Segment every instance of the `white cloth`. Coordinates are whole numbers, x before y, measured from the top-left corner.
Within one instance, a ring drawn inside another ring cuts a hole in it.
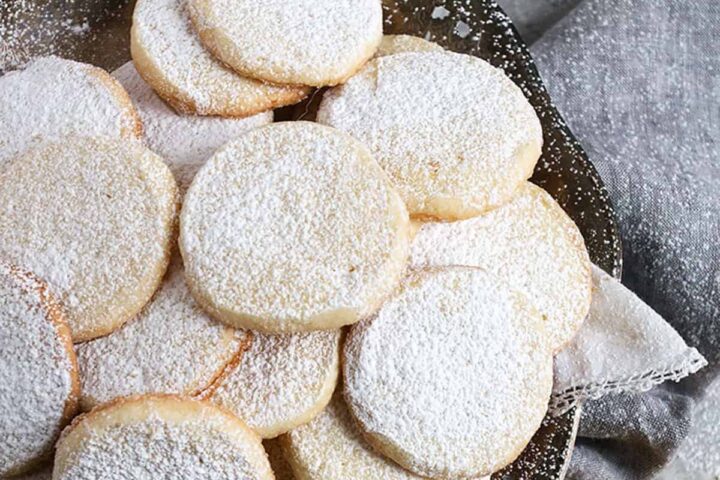
[[[554,392],[551,401],[551,411],[559,415],[578,403],[612,393],[645,391],[667,380],[677,381],[705,366],[707,362],[697,350],[688,346],[679,334],[658,314],[619,282],[597,267],[593,265],[593,299],[588,317],[572,343],[556,356]]]

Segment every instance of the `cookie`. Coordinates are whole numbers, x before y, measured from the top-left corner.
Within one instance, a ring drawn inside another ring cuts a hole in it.
[[[245,117],[282,106],[297,103],[311,91],[308,87],[274,85],[237,75],[221,64],[206,51],[192,29],[187,15],[186,0],[139,0],[135,7],[131,32],[131,54],[138,72],[157,94],[180,112],[228,117]]]
[[[128,62],[112,74],[128,92],[143,122],[143,135],[146,145],[165,160],[175,176],[181,189],[186,190],[200,166],[222,145],[251,129],[273,123],[273,111],[268,111],[245,118],[227,118],[179,114],[165,103],[139,75],[132,62]]]
[[[416,52],[442,52],[445,50],[439,45],[422,38],[409,35],[384,35],[380,45],[375,55],[375,58],[401,53]]]
[[[285,458],[279,439],[268,439],[263,441],[263,445],[267,454],[272,469],[275,476],[275,480],[296,480],[296,478],[291,467]]]
[[[416,267],[458,265],[480,267],[494,275],[515,290],[525,293],[545,319],[553,350],[557,352],[571,340],[582,324],[590,308],[591,292],[591,265],[584,241],[577,227],[550,195],[533,184],[525,183],[511,202],[480,217],[453,223],[427,223],[421,226],[413,241],[411,249],[411,264]]]
[[[49,457],[54,443],[62,428],[76,411],[79,386],[76,359],[69,331],[61,308],[43,281],[21,269],[0,261],[0,409],[3,413],[0,417],[0,477],[19,474],[31,469]]]
[[[42,57],[30,62],[25,69],[8,73],[0,78],[0,164],[42,141],[60,140],[71,134],[129,139],[142,137],[142,125],[129,97],[122,87],[103,70],[90,65],[54,57]]]
[[[403,53],[413,51],[443,51],[443,48],[432,42],[417,37],[406,35],[384,35],[381,44],[375,54],[375,58],[399,53]],[[299,120],[316,121],[317,113],[323,97],[323,90],[316,90],[310,97],[295,107],[293,113],[293,119]]]
[[[413,217],[455,220],[476,216],[509,201],[523,181],[529,178],[540,155],[543,140],[541,126],[534,110],[521,91],[501,70],[476,57],[448,52],[420,52],[391,55],[373,60],[345,84],[330,90],[324,95],[317,117],[319,122],[347,132],[366,145],[394,182]]]
[[[180,244],[190,288],[198,302],[217,318],[233,326],[271,333],[289,333],[313,330],[329,330],[353,323],[373,312],[398,282],[405,267],[408,251],[408,214],[401,200],[384,173],[363,146],[344,133],[310,122],[288,122],[255,129],[223,147],[201,168],[186,195],[180,219]]]
[[[328,331],[281,335],[254,334],[251,344],[236,367],[222,381],[211,398],[215,402],[238,416],[263,438],[273,438],[309,421],[327,405],[337,382],[339,367],[340,331]]]
[[[82,385],[81,408],[87,410],[120,397],[153,393],[163,393],[193,396],[202,394],[216,381],[231,363],[237,363],[250,342],[250,335],[244,331],[232,329],[212,319],[194,302],[185,282],[181,262],[175,259],[161,287],[151,301],[138,316],[110,335],[79,345],[77,351]]]
[[[280,442],[285,458],[299,479],[328,480],[419,480],[423,478],[402,468],[392,461],[375,452],[363,438],[348,411],[340,391],[333,396],[329,405],[315,418],[307,424],[299,427],[280,437]]]
[[[50,143],[28,151],[7,164],[0,172],[0,256],[31,271],[47,282],[51,291],[63,304],[74,341],[81,342],[110,333],[139,312],[159,286],[168,264],[175,225],[177,189],[171,173],[160,158],[136,142],[122,142],[108,139],[68,137],[59,143]]]
[[[282,84],[309,85],[319,87],[342,83],[356,72],[375,53],[382,39],[382,9],[380,0],[297,0],[290,2],[259,0],[188,0],[189,14],[204,45],[218,58],[242,75]]]
[[[96,409],[76,419],[58,442],[53,475],[53,480],[87,479],[174,478],[240,480],[273,480],[273,474],[259,438],[241,421],[232,415],[208,403],[170,395],[154,395],[141,397],[129,397]]]
[[[394,296],[384,304],[377,315],[354,326],[349,333],[343,352],[344,392],[351,414],[361,427],[364,436],[373,447],[417,475],[435,478],[465,478],[491,474],[512,462],[521,452],[539,427],[546,412],[552,386],[552,357],[541,316],[531,307],[523,295],[513,292],[480,269],[455,267],[413,272]]]

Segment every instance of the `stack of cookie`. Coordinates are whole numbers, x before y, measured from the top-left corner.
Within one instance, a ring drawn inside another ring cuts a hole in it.
[[[488,476],[512,462],[528,443],[545,415],[551,390],[553,356],[576,334],[590,306],[590,262],[579,230],[547,193],[527,182],[541,154],[543,135],[537,116],[519,88],[499,70],[474,57],[452,53],[416,37],[382,37],[382,11],[378,0],[137,0],[131,39],[133,60],[111,75],[95,67],[57,58],[43,58],[0,79],[0,404],[0,477],[25,473],[53,458],[52,479],[216,478],[221,479],[467,479]],[[272,108],[301,102],[315,87],[327,87],[314,121],[272,123]]]

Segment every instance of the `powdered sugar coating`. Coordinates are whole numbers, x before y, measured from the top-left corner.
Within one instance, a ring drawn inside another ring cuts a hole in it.
[[[138,313],[159,285],[168,264],[176,211],[177,189],[170,172],[161,160],[136,142],[124,143],[107,139],[68,137],[60,143],[45,144],[7,163],[0,173],[0,255],[43,278],[64,307],[76,343],[107,334]]]
[[[75,409],[78,385],[76,361],[68,331],[58,304],[48,296],[47,287],[40,281],[16,268],[0,261],[0,412],[0,433],[0,477],[20,473],[48,455],[63,425]]]
[[[376,58],[400,53],[417,52],[442,52],[443,48],[439,45],[435,43],[416,36],[408,35],[384,35],[381,43],[375,55]]]
[[[131,398],[94,411],[75,422],[58,444],[53,476],[55,480],[86,480],[103,479],[112,480],[149,478],[156,479],[178,478],[220,480],[271,480],[273,476],[259,438],[239,420],[207,403],[171,396],[151,396]]]
[[[391,460],[377,453],[363,438],[349,412],[339,389],[325,409],[309,423],[293,430],[279,439],[283,452],[272,452],[266,447],[272,463],[274,456],[284,455],[282,459],[276,462],[284,469],[286,463],[290,463],[294,469],[303,473],[296,478],[309,478],[315,480],[414,480],[424,478],[402,468]],[[278,480],[293,480],[297,476],[278,476]],[[490,477],[483,477],[476,480],[490,480]]]
[[[347,79],[373,55],[382,38],[382,10],[380,0],[294,0],[290,2],[282,0],[188,0],[190,15],[203,43],[222,61],[244,75],[276,83],[319,86],[335,85]]]
[[[85,410],[120,397],[151,393],[171,393],[197,396],[209,387],[231,361],[240,355],[249,339],[246,332],[232,329],[210,318],[194,301],[185,283],[181,261],[177,258],[170,267],[167,277],[154,297],[138,316],[110,335],[79,345],[77,350],[82,386],[81,408]]]
[[[280,439],[286,457],[295,471],[304,472],[299,478],[310,478],[314,480],[416,480],[424,478],[402,468],[392,461],[375,452],[362,437],[347,408],[340,392],[333,397],[326,409],[309,423],[293,430]]]
[[[323,409],[330,399],[338,378],[339,368],[340,331],[328,331],[281,335],[254,334],[250,348],[244,354],[237,368],[228,374],[213,395],[212,400],[240,417],[263,438],[273,438],[308,421]]]
[[[288,122],[255,129],[219,150],[198,173],[186,196],[181,216],[180,245],[191,290],[198,301],[215,316],[232,325],[273,333],[282,333],[333,328],[352,323],[373,312],[382,300],[396,285],[404,269],[408,251],[408,216],[404,206],[387,178],[362,145],[341,132],[309,122]]]
[[[360,424],[366,438],[374,447],[416,474],[430,477],[453,478],[487,475],[512,462],[521,452],[540,425],[546,410],[552,386],[552,358],[541,317],[530,307],[522,295],[513,293],[491,276],[477,269],[455,267],[411,274],[396,296],[385,303],[377,315],[353,327],[345,344],[343,365],[345,394],[351,413]]]
[[[591,264],[581,235],[577,227],[550,195],[537,186],[527,183],[520,188],[516,197],[509,203],[482,216],[460,222],[423,224],[414,239],[411,249],[411,265],[416,267],[458,265],[479,267],[491,273],[515,290],[524,293],[547,321],[547,329],[554,351],[558,351],[571,340],[582,324],[589,310],[591,295]]]
[[[88,65],[52,56],[35,59],[22,70],[8,73],[0,78],[0,162],[9,159],[41,141],[58,140],[72,134],[118,138],[131,138],[140,135],[141,126],[129,98],[122,88],[104,70]]]
[[[131,53],[138,71],[159,95],[180,112],[225,116],[248,116],[280,106],[296,103],[309,93],[309,88],[272,85],[249,78],[239,76],[222,65],[203,47],[192,28],[186,10],[186,0],[139,0],[135,6],[131,36]]]
[[[226,118],[179,114],[165,103],[139,75],[132,62],[128,62],[111,74],[126,88],[143,122],[143,136],[148,147],[163,158],[173,172],[181,189],[186,191],[197,171],[218,148],[250,129],[269,124],[273,122],[273,112],[269,111],[245,118]]]
[[[537,115],[521,91],[502,71],[475,57],[447,52],[413,52],[387,56],[373,60],[345,84],[326,92],[318,112],[318,121],[347,132],[365,144],[395,183],[413,216],[458,219],[471,217],[507,202],[521,183],[530,177],[541,152],[542,132]]]

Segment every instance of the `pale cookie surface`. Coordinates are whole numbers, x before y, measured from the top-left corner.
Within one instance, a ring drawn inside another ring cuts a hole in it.
[[[212,400],[235,414],[244,421],[263,438],[273,438],[307,422],[320,412],[327,404],[336,386],[339,370],[340,331],[327,331],[280,335],[265,335],[255,332],[250,346],[235,369],[226,376],[213,395]]]
[[[20,473],[31,468],[49,455],[60,431],[76,410],[79,385],[76,360],[69,331],[62,314],[62,308],[49,293],[46,285],[35,277],[0,261],[0,412],[0,477]]]
[[[342,132],[309,122],[288,122],[255,129],[219,150],[198,173],[186,196],[181,216],[180,243],[190,287],[197,300],[216,317],[232,325],[272,333],[285,333],[322,329],[327,330],[353,323],[373,312],[397,283],[405,267],[408,251],[408,215],[401,200],[384,173],[363,146]]]
[[[250,339],[246,332],[232,329],[209,317],[194,301],[185,283],[181,261],[175,259],[162,285],[151,301],[138,316],[113,333],[78,346],[77,350],[82,386],[81,407],[84,411],[119,397],[151,393],[171,393],[191,396],[202,394],[223,372],[228,365],[239,360]]]
[[[384,35],[381,43],[375,55],[376,58],[400,53],[417,52],[442,52],[444,49],[439,45],[419,37],[408,35]]]
[[[589,310],[591,295],[591,265],[581,234],[576,226],[549,194],[533,184],[526,183],[518,191],[518,195],[509,203],[482,216],[460,222],[423,224],[414,239],[411,249],[411,264],[416,267],[431,266],[464,265],[483,268],[514,289],[524,293],[546,320],[546,326],[554,351],[558,351],[571,340],[582,324]]]
[[[380,0],[294,0],[290,2],[283,0],[188,0],[190,15],[203,43],[220,59],[237,71],[250,77],[277,83],[318,86],[335,85],[344,81],[356,72],[375,52],[382,38],[382,9]]]
[[[0,78],[0,164],[37,143],[50,140],[59,140],[71,134],[117,138],[141,138],[142,126],[128,95],[119,84],[103,70],[90,65],[54,57],[45,57],[34,60],[23,70],[8,73]]]
[[[345,344],[343,362],[345,396],[352,415],[359,423],[366,438],[375,448],[416,474],[436,478],[463,478],[491,474],[513,461],[522,451],[540,425],[546,411],[552,386],[552,355],[546,338],[542,319],[521,294],[512,292],[480,269],[453,267],[412,273],[395,296],[385,303],[377,315],[353,327]]]
[[[415,51],[443,51],[443,48],[436,44],[428,41],[421,38],[407,35],[384,35],[381,44],[375,54],[375,58],[384,56]],[[322,98],[321,90],[316,90],[309,100],[296,106],[294,110],[294,118],[310,121],[315,121]]]
[[[521,91],[502,71],[475,57],[448,52],[422,52],[391,55],[373,60],[345,84],[325,93],[318,114],[318,121],[349,133],[366,145],[397,186],[412,216],[452,220],[472,217],[507,202],[521,183],[530,177],[541,152],[542,130],[535,112]]]
[[[309,93],[309,88],[272,85],[238,75],[225,67],[207,52],[192,29],[187,13],[186,0],[139,0],[135,6],[131,36],[131,51],[134,62],[140,74],[160,96],[180,112],[222,116],[244,117],[285,105],[290,105],[299,101]]]
[[[128,62],[113,73],[114,77],[124,86],[133,102],[143,122],[143,136],[148,147],[163,158],[173,172],[181,189],[186,191],[198,169],[221,146],[251,129],[273,123],[273,111],[268,111],[245,118],[227,118],[179,114],[165,103],[139,75],[132,62]]]
[[[7,164],[0,173],[0,256],[33,272],[48,283],[51,291],[63,304],[74,341],[79,342],[109,333],[137,314],[150,298],[160,283],[168,264],[176,213],[177,189],[171,173],[159,157],[135,142],[125,143],[103,139],[68,137],[62,141],[30,150]]]
[[[392,461],[375,452],[363,438],[348,411],[340,390],[333,397],[329,405],[315,418],[307,424],[296,428],[279,439],[286,459],[291,465],[297,479],[302,480],[416,480],[424,478],[402,468]]]
[[[107,480],[180,478],[218,480],[273,480],[272,472],[260,440],[244,423],[232,415],[205,402],[172,396],[129,397],[99,408],[77,419],[64,433],[58,444],[53,475],[54,480],[102,479]]]

